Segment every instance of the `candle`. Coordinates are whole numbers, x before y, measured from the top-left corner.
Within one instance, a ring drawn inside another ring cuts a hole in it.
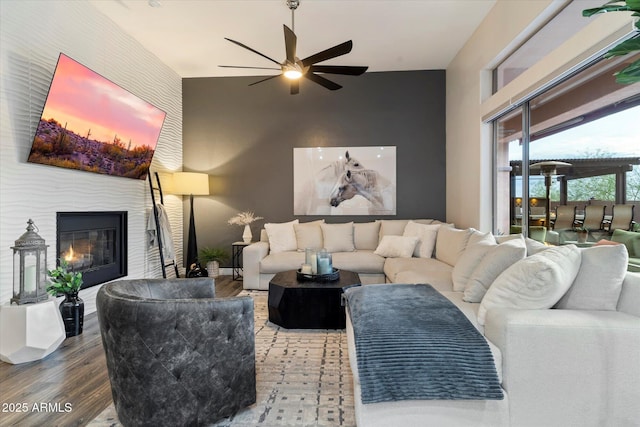
[[[312,269],[311,264],[305,264],[307,263],[301,265],[301,273],[304,274],[312,274]]]
[[[36,266],[26,266],[24,273],[24,289],[25,293],[31,293],[35,292],[36,288]]]
[[[320,257],[322,258],[318,258],[318,274],[327,274],[331,273],[329,259],[326,257]]]
[[[318,272],[317,254],[315,252],[310,255],[310,257],[311,273],[313,274],[317,274]]]

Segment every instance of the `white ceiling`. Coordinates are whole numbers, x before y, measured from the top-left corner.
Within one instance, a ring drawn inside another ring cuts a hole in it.
[[[298,38],[297,56],[303,58],[348,40],[353,40],[354,46],[351,53],[322,63],[342,65],[368,65],[370,71],[385,71],[445,69],[497,0],[302,0],[295,14],[295,32]],[[285,59],[283,24],[291,27],[291,13],[285,0],[155,0],[161,7],[150,7],[148,0],[90,0],[92,4],[182,77],[201,77],[255,75],[269,75],[277,72],[221,68],[217,65],[272,66],[271,62],[223,39],[227,37],[239,41],[280,62]]]

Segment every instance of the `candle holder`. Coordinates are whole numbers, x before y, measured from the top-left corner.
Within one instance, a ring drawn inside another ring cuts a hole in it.
[[[20,238],[15,241],[15,246],[11,247],[13,249],[14,261],[13,296],[10,303],[20,305],[30,303],[35,303],[49,299],[46,289],[47,281],[47,246],[43,238],[37,234],[38,228],[31,219],[28,219],[26,231]]]

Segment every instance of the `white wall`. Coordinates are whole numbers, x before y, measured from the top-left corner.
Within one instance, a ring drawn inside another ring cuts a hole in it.
[[[146,225],[151,206],[148,182],[27,163],[27,159],[59,53],[62,52],[166,112],[166,117],[152,165],[153,171],[180,170],[182,165],[182,99],[181,78],[87,2],[72,1],[4,1],[0,2],[0,53],[1,57],[0,102],[0,303],[8,303],[13,293],[13,253],[10,248],[25,230],[27,220],[32,217],[48,246],[48,268],[55,267],[56,211],[128,211],[128,278],[161,277],[157,248],[148,248],[146,241]],[[169,211],[178,255],[182,259],[182,200],[170,195],[165,201]],[[81,291],[87,314],[95,310],[95,295],[100,286]]]
[[[564,2],[557,0],[498,0],[483,22],[447,68],[447,221],[455,223],[458,227],[473,227],[486,231],[492,231],[492,143],[491,126],[482,123],[482,117],[533,89],[580,59],[610,43],[613,34],[620,33],[620,28],[630,27],[631,18],[622,14],[606,14],[592,19],[592,23],[491,97],[491,69],[497,65],[543,18]],[[586,8],[599,6],[603,1],[584,1]]]

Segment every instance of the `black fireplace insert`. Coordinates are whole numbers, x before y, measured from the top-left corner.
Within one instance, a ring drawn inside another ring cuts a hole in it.
[[[90,212],[57,212],[56,264],[59,265],[61,259],[66,260],[72,270],[83,274],[83,282],[82,289],[122,277],[127,275],[127,211]]]

